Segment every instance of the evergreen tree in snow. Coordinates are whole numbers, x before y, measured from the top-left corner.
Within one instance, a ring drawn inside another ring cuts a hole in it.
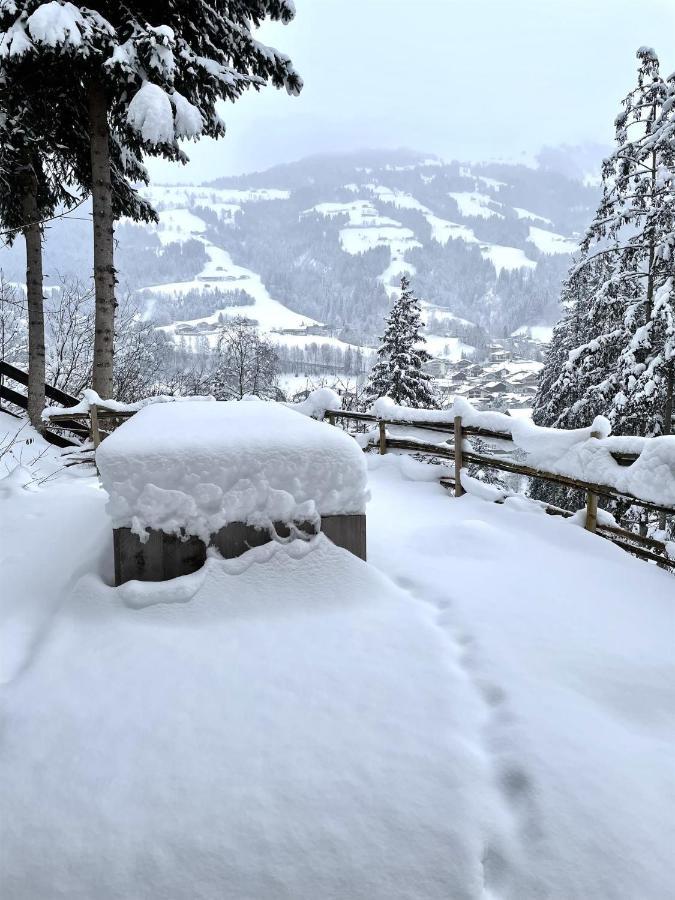
[[[91,170],[87,131],[86,91],[80,86],[79,92],[73,90],[65,67],[56,71],[47,60],[18,53],[14,56],[3,55],[0,51],[0,217],[8,245],[22,234],[26,245],[26,287],[29,330],[28,379],[28,415],[32,424],[40,430],[45,388],[45,357],[42,247],[44,222],[76,205],[91,189]],[[144,221],[157,220],[151,206],[139,196],[132,183],[144,179],[144,170],[133,153],[125,150],[111,134],[110,150],[113,205],[116,215]]]
[[[27,410],[30,422],[38,430],[42,429],[41,415],[45,404],[45,346],[43,276],[42,258],[43,220],[53,216],[59,206],[67,207],[76,202],[64,184],[68,174],[54,148],[53,109],[44,91],[26,91],[24,84],[0,71],[0,222],[3,232],[3,240],[10,246],[18,236],[23,236],[26,249],[26,290],[28,333],[28,401]]]
[[[433,357],[421,346],[426,342],[421,333],[421,324],[419,300],[411,289],[407,276],[403,275],[401,279],[401,291],[390,312],[380,347],[377,352],[378,360],[371,371],[365,393],[368,401],[372,402],[377,398],[387,396],[398,404],[415,408],[429,408],[437,405],[430,375],[422,370],[423,364]]]
[[[80,173],[88,171],[92,195],[94,232],[94,277],[96,296],[96,333],[93,386],[103,396],[112,392],[112,365],[115,301],[114,237],[115,205],[113,171],[116,164],[126,172],[131,164],[143,176],[140,160],[142,152],[184,162],[187,158],[179,143],[182,138],[222,137],[225,127],[216,110],[217,100],[236,100],[249,88],[259,89],[267,83],[297,94],[303,86],[288,57],[256,41],[252,32],[267,18],[288,22],[294,17],[292,0],[167,0],[163,3],[135,0],[121,4],[110,0],[93,0],[85,5],[57,0],[4,0],[0,5],[0,61],[10,67],[27,60],[51,68],[55,83],[65,84],[76,110],[85,104],[88,162],[78,155],[76,165]]]
[[[656,435],[672,431],[673,368],[675,357],[675,111],[673,77],[666,81],[660,74],[658,58],[653,50],[640,48],[637,86],[626,98],[616,122],[617,149],[603,164],[603,198],[584,240],[566,286],[567,309],[550,349],[535,403],[534,419],[540,424],[573,427],[587,425],[598,412],[608,416],[616,433]]]

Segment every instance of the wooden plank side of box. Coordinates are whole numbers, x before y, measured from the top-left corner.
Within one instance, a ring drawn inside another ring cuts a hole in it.
[[[321,530],[334,544],[347,550],[356,556],[365,561],[367,548],[366,535],[366,514],[351,514],[349,515],[339,515],[323,516],[321,520]]]
[[[206,557],[206,546],[202,540],[193,536],[183,539],[178,536],[151,529],[145,543],[127,527],[114,529],[115,584],[120,585],[130,580],[149,581],[162,581],[197,571],[204,564]],[[366,560],[366,514],[324,516],[321,520],[321,531],[334,543],[362,559]],[[253,547],[267,543],[272,539],[270,531],[235,521],[224,527],[211,536],[211,545],[216,547],[223,557],[229,559],[238,557]],[[298,530],[308,535],[315,533],[315,526],[308,522],[293,523]],[[289,524],[277,522],[274,529],[281,538],[290,536]]]

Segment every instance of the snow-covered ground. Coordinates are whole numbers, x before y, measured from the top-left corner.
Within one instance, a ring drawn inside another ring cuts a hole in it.
[[[526,209],[518,207],[513,207],[519,219],[528,219],[532,221],[537,221],[552,225],[553,223],[549,218],[543,217]]]
[[[259,548],[230,563],[212,557],[196,575],[157,585],[111,587],[112,558],[105,494],[95,477],[72,468],[37,484],[59,468],[59,454],[25,429],[0,462],[7,470],[19,455],[27,468],[0,482],[1,596],[0,884],[10,900],[158,900],[304,898],[456,900],[664,900],[675,895],[672,877],[675,712],[674,578],[566,521],[550,517],[519,498],[497,506],[468,494],[457,501],[438,486],[437,470],[406,457],[369,455],[368,565],[321,539]],[[0,413],[0,447],[17,428],[17,420]]]
[[[557,253],[569,254],[574,253],[577,249],[577,244],[573,241],[559,234],[534,226],[529,226],[529,239],[538,249],[547,254],[559,254]]]
[[[458,338],[448,337],[430,334],[425,334],[425,347],[434,357],[448,360],[456,362],[462,359],[463,357],[472,355],[476,349],[471,345],[465,344]]]
[[[484,218],[495,217],[503,217],[503,214],[491,208],[490,204],[494,205],[496,201],[488,195],[477,192],[449,192],[449,196],[457,202],[461,215],[469,217],[476,216]]]
[[[398,276],[402,273],[415,274],[414,266],[405,258],[408,251],[421,245],[415,238],[413,231],[390,217],[381,215],[369,199],[359,199],[344,203],[334,202],[321,203],[306,211],[326,216],[347,215],[350,223],[339,232],[342,249],[354,255],[379,246],[390,246],[391,263],[379,277],[390,295],[396,292]],[[361,185],[351,184],[345,187],[355,194],[361,191],[402,209],[413,209],[423,214],[431,228],[433,240],[445,245],[450,240],[459,240],[480,246],[481,256],[492,263],[497,271],[536,267],[536,262],[528,258],[522,249],[480,241],[470,227],[439,217],[410,194],[373,183]],[[462,216],[502,216],[486,205],[493,200],[487,195],[474,192],[459,192],[450,194],[457,202]],[[530,239],[545,252],[570,252],[563,248],[564,237],[534,227]]]

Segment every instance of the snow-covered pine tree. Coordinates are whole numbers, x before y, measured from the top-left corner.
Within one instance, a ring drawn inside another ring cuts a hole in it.
[[[42,428],[41,413],[44,406],[45,362],[42,256],[43,222],[77,204],[91,189],[91,171],[87,129],[86,90],[80,85],[74,89],[66,68],[56,69],[47,58],[9,52],[15,44],[5,42],[0,48],[0,177],[3,181],[0,196],[0,219],[6,232],[5,239],[10,244],[20,233],[25,237],[27,255],[26,282],[29,330],[28,417],[36,428]],[[148,179],[137,155],[122,146],[113,133],[110,144],[113,207],[116,215],[146,221],[157,220],[151,206],[140,197],[133,184]]]
[[[23,83],[0,70],[0,221],[3,231],[3,240],[10,246],[20,234],[24,238],[26,250],[26,293],[28,332],[28,360],[27,411],[30,422],[37,430],[42,430],[41,416],[45,403],[45,343],[42,251],[43,221],[55,214],[57,208],[73,205],[76,199],[69,193],[64,184],[67,174],[54,150],[52,117],[54,112],[43,91],[27,92]]]
[[[425,340],[421,333],[421,321],[419,300],[411,289],[407,276],[402,275],[400,294],[393,304],[377,354],[378,360],[371,370],[365,393],[366,399],[371,403],[377,398],[387,396],[398,404],[415,408],[431,408],[437,406],[437,400],[433,390],[431,376],[423,370],[423,364],[433,358],[423,347]]]
[[[664,109],[672,95],[672,86],[660,76],[658,58],[651,48],[641,48],[637,89],[626,98],[624,110],[617,120],[617,141],[619,145],[610,170],[614,177],[613,195],[609,193],[606,213],[609,218],[607,234],[617,247],[619,260],[617,277],[636,280],[638,285],[634,292],[626,291],[628,302],[624,318],[625,335],[618,361],[618,391],[613,399],[612,420],[623,432],[643,434],[670,433],[672,426],[673,369],[675,354],[675,144],[672,125],[675,109]]]
[[[572,427],[587,425],[598,412],[609,416],[616,433],[655,435],[670,432],[672,415],[673,361],[675,357],[674,296],[673,286],[675,251],[675,110],[673,80],[660,77],[658,57],[651,48],[639,48],[638,86],[627,96],[616,122],[617,149],[603,164],[603,198],[582,244],[567,284],[570,305],[551,347],[535,403],[534,418],[540,424]]]
[[[584,265],[575,266],[563,287],[561,298],[563,317],[555,327],[533,404],[533,418],[536,424],[564,428],[585,427],[597,414],[606,414],[616,386],[613,382],[618,351],[617,335],[621,333],[622,304],[616,302],[616,283],[611,280],[611,261],[603,254]]]
[[[94,274],[96,297],[96,333],[93,386],[102,395],[111,395],[115,302],[114,236],[115,202],[111,171],[114,166],[115,145],[119,145],[118,161],[125,169],[130,155],[139,169],[141,152],[180,161],[188,160],[179,143],[182,138],[222,137],[225,127],[216,110],[217,100],[237,100],[249,87],[258,90],[268,82],[295,95],[303,86],[288,57],[254,39],[253,32],[266,18],[288,22],[294,17],[292,0],[169,0],[163,3],[135,0],[121,4],[110,0],[93,0],[85,5],[57,0],[13,0],[0,4],[0,60],[38,59],[52,67],[57,83],[66,76],[73,99],[79,99],[82,86],[86,86],[87,131],[94,228]]]

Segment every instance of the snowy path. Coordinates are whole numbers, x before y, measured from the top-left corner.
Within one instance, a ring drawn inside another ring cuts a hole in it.
[[[468,495],[457,501],[435,484],[417,482],[409,460],[401,470],[398,457],[370,458],[373,501],[369,507],[369,561],[435,608],[438,626],[451,636],[483,708],[482,739],[510,826],[506,844],[486,846],[485,882],[491,896],[509,898],[661,900],[675,896],[671,875],[672,849],[675,844],[675,765],[671,754],[675,733],[675,585],[672,576],[631,558],[613,545],[517,500],[498,507]]]

